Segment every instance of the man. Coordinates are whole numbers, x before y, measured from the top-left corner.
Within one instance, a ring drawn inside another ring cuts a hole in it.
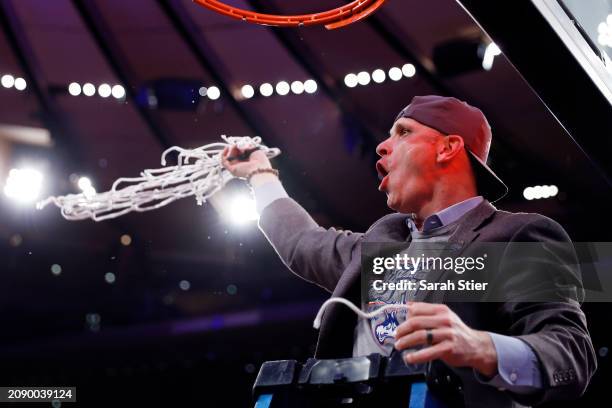
[[[340,297],[359,302],[361,244],[368,242],[444,242],[466,244],[477,242],[549,242],[553,248],[570,242],[569,237],[557,223],[541,215],[498,211],[492,204],[506,193],[507,187],[486,164],[491,138],[490,126],[480,110],[454,98],[435,96],[417,96],[396,118],[388,138],[377,146],[377,170],[382,179],[378,188],[387,194],[387,205],[397,212],[381,218],[364,234],[322,228],[294,201],[288,198],[268,160],[262,152],[254,152],[246,162],[228,159],[242,153],[235,147],[224,152],[224,165],[234,176],[247,178],[254,190],[260,217],[260,227],[287,266],[295,273]],[[405,361],[412,364],[433,361],[444,362],[462,379],[466,407],[505,407],[538,404],[547,400],[576,398],[583,393],[596,367],[596,359],[583,314],[577,302],[506,302],[494,308],[484,303],[443,305],[433,296],[409,303],[406,320],[397,324],[394,337],[386,335],[379,321],[357,321],[351,313],[339,306],[327,311],[322,322],[316,356],[320,358],[338,358],[379,352],[383,354],[421,346],[420,350],[404,354]],[[529,273],[530,263],[523,263],[517,270],[516,274]],[[571,256],[561,250],[553,258]]]

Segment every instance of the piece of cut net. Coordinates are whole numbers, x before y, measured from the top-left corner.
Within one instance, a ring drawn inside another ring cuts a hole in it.
[[[61,209],[62,216],[69,220],[81,220],[90,218],[97,222],[117,217],[133,211],[142,212],[157,209],[179,199],[191,196],[195,196],[198,205],[202,205],[206,200],[222,188],[234,176],[222,166],[221,156],[225,147],[235,145],[242,149],[259,148],[265,152],[269,159],[281,154],[278,148],[269,148],[261,143],[261,137],[237,136],[222,136],[223,142],[212,143],[193,149],[186,149],[175,146],[164,151],[161,156],[162,168],[143,170],[139,177],[117,179],[109,191],[95,194],[70,194],[63,196],[52,196],[38,203],[36,208],[41,209],[52,202]],[[177,166],[166,166],[166,156],[171,152],[178,152]]]

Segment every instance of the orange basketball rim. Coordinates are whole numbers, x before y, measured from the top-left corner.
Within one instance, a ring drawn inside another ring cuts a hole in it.
[[[284,15],[264,14],[234,7],[217,0],[194,0],[195,3],[221,14],[237,19],[257,24],[286,27],[291,27],[315,25],[319,25],[323,24],[329,30],[343,27],[360,20],[366,17],[381,7],[385,0],[356,0],[343,6],[323,12],[299,15]]]

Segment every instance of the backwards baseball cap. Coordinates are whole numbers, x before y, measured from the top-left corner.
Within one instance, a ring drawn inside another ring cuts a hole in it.
[[[481,110],[453,97],[446,97],[434,95],[415,96],[409,105],[398,114],[395,121],[401,118],[411,118],[446,135],[456,134],[462,137],[476,178],[478,192],[491,202],[495,202],[507,194],[508,188],[486,163],[488,156],[492,135],[490,126]]]

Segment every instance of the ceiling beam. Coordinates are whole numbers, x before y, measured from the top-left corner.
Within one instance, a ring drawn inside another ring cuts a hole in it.
[[[171,140],[171,133],[155,115],[151,110],[137,102],[135,89],[139,86],[140,82],[138,77],[134,71],[128,66],[128,60],[121,51],[121,46],[113,35],[111,30],[104,20],[103,16],[93,0],[72,0],[73,4],[84,23],[85,26],[94,40],[102,54],[110,66],[114,74],[123,85],[125,89],[127,98],[131,102],[150,131],[164,150],[174,145]]]
[[[375,149],[379,141],[376,135],[380,130],[370,128],[367,123],[361,120],[361,116],[350,95],[332,79],[321,74],[320,69],[322,65],[319,61],[318,55],[300,38],[298,29],[276,27],[268,27],[268,28],[290,56],[315,80],[323,92],[338,108],[347,122],[354,126],[361,138],[362,152],[370,155],[373,162],[376,160]],[[249,0],[245,1],[255,9],[272,14],[281,14],[279,9],[272,1]]]
[[[24,75],[27,83],[27,89],[33,93],[40,109],[39,118],[43,126],[47,128],[59,149],[60,155],[69,155],[73,163],[79,162],[82,155],[77,143],[78,139],[68,120],[58,107],[54,99],[46,90],[44,76],[24,29],[10,0],[0,0],[0,25]]]

